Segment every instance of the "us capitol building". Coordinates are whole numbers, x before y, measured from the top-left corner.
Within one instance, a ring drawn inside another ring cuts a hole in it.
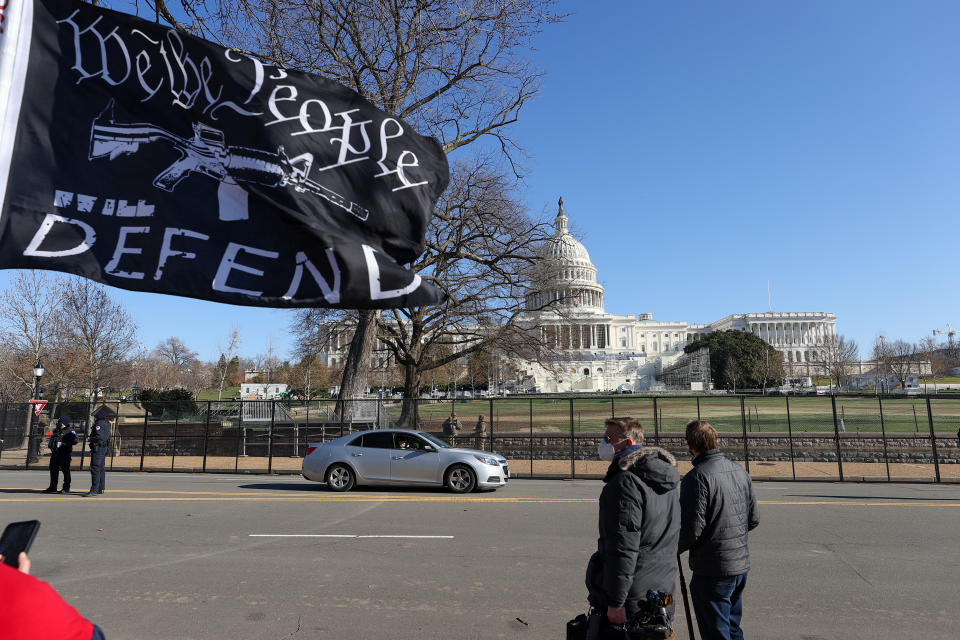
[[[653,314],[617,315],[604,312],[604,287],[598,282],[597,271],[586,248],[570,234],[562,198],[559,202],[554,234],[541,251],[537,282],[531,286],[526,298],[528,311],[522,324],[541,332],[541,338],[554,348],[559,357],[548,365],[534,362],[517,363],[519,370],[526,375],[525,389],[542,393],[629,390],[641,391],[655,386],[656,375],[676,362],[683,354],[683,347],[702,334],[729,329],[752,332],[782,353],[788,375],[809,375],[816,358],[816,345],[828,335],[835,335],[836,314],[823,312],[776,312],[733,314],[708,324],[653,320]],[[550,308],[542,310],[549,301],[554,301]]]

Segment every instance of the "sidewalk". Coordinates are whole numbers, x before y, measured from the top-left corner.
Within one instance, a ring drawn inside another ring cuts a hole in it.
[[[299,475],[302,463],[301,457],[274,457],[271,461],[264,457],[207,457],[205,467],[203,456],[143,456],[142,467],[143,472],[228,473],[242,473]],[[572,467],[570,460],[535,460],[510,458],[509,462],[511,477],[564,478],[602,478],[609,463],[596,460],[576,460]],[[755,480],[793,480],[795,471],[797,480],[840,481],[838,466],[835,462],[812,462],[768,461],[750,460],[750,475]],[[891,481],[910,482],[935,482],[935,469],[933,464],[898,463],[890,462],[889,475]],[[883,463],[843,462],[843,480],[852,482],[869,481],[887,481],[887,465]],[[141,458],[137,456],[114,456],[107,458],[107,471],[141,471]],[[25,450],[21,449],[2,451],[0,458],[0,469],[24,469]],[[941,482],[960,483],[960,464],[948,464],[940,463]],[[30,465],[31,469],[48,469],[49,456],[42,456],[38,462]],[[81,471],[80,455],[75,453],[70,470]],[[692,467],[689,461],[679,461],[678,469],[682,475]],[[89,456],[83,459],[83,470],[89,469]]]

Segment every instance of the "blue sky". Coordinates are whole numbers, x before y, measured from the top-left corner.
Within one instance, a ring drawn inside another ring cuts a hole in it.
[[[771,282],[773,311],[835,311],[839,332],[856,340],[865,358],[876,333],[915,341],[950,322],[960,327],[960,217],[960,40],[956,36],[960,5],[954,2],[821,1],[643,2],[561,2],[572,15],[562,24],[550,26],[537,41],[536,62],[546,73],[540,96],[524,109],[513,134],[529,155],[524,194],[532,211],[552,218],[559,197],[599,271],[609,313],[653,312],[655,319],[711,322],[731,313],[767,311],[767,280]],[[141,341],[149,348],[173,334],[210,360],[235,323],[240,327],[245,356],[265,352],[269,340],[280,355],[289,353],[289,312],[248,308],[113,289],[140,324]]]

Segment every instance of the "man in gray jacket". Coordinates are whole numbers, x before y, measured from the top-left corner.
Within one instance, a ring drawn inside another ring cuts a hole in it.
[[[588,563],[586,579],[590,604],[613,624],[630,623],[636,625],[660,624],[666,633],[659,637],[668,637],[673,613],[673,595],[677,575],[676,552],[679,530],[679,504],[676,489],[680,479],[672,455],[659,447],[643,447],[643,429],[634,418],[606,419],[606,434],[598,449],[601,459],[611,460],[599,500],[599,531],[598,548]]]
[[[740,626],[742,615],[742,597],[749,568],[748,531],[758,527],[757,502],[750,478],[743,467],[723,456],[719,451],[717,432],[707,421],[691,421],[686,428],[686,442],[693,457],[693,469],[684,476],[680,490],[681,522],[679,552],[690,551],[689,562],[692,574],[690,590],[702,640],[742,640],[744,636]]]

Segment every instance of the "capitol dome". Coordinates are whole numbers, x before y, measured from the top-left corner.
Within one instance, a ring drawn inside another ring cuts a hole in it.
[[[603,288],[597,280],[597,272],[584,245],[571,235],[568,228],[568,219],[564,211],[562,197],[558,202],[558,211],[555,221],[555,233],[540,250],[536,277],[527,296],[527,308],[532,311],[544,309],[551,301],[559,301],[563,307],[572,307],[577,311],[596,313],[603,313]]]

